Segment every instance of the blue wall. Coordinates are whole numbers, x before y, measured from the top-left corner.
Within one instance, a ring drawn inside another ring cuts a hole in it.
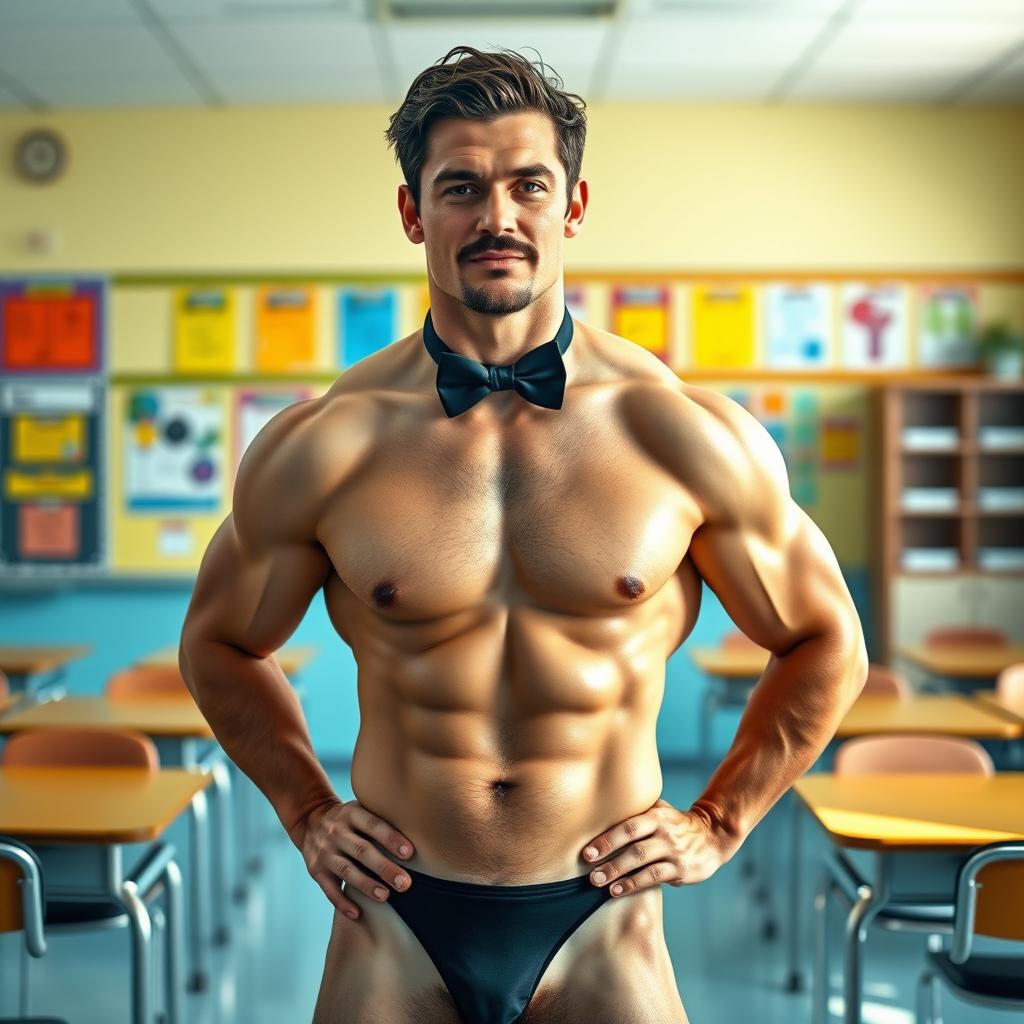
[[[190,595],[190,585],[144,588],[137,584],[120,586],[107,584],[56,591],[0,594],[0,644],[90,644],[93,653],[69,665],[64,684],[70,694],[100,694],[106,679],[121,668],[166,646],[176,644]],[[302,675],[307,716],[315,749],[326,763],[350,759],[358,729],[356,666],[350,650],[334,633],[321,596],[316,599],[288,645],[314,646],[320,652]],[[692,759],[698,751],[698,716],[703,682],[686,653],[686,646],[714,646],[733,625],[713,591],[704,586],[700,616],[686,645],[668,663],[665,698],[658,722],[658,746],[664,759]],[[867,630],[868,622],[868,577],[865,569],[846,571],[846,580]],[[738,723],[738,713],[723,712],[717,716],[714,733],[714,750],[724,752]]]

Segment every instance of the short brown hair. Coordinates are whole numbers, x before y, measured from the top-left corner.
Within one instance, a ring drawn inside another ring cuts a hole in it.
[[[562,91],[563,80],[538,55],[539,66],[514,50],[502,49],[495,52],[484,52],[469,46],[457,46],[417,76],[398,110],[391,115],[385,138],[395,153],[416,206],[420,207],[422,169],[425,162],[428,131],[434,122],[446,116],[488,121],[507,114],[536,110],[551,117],[556,135],[557,154],[566,171],[567,208],[580,175],[587,128],[586,103],[576,94]],[[550,80],[544,73],[546,66],[553,76]],[[462,58],[449,64],[452,57]]]

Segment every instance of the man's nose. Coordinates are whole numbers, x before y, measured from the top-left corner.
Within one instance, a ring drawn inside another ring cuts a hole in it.
[[[502,187],[497,187],[490,190],[482,204],[480,216],[477,227],[482,232],[497,236],[511,228],[516,228],[515,205],[513,200]]]

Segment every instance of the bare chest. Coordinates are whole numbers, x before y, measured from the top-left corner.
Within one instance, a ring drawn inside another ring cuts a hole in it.
[[[361,601],[399,619],[433,618],[489,602],[534,606],[571,615],[592,614],[634,604],[658,592],[679,568],[697,524],[690,495],[609,416],[594,412],[530,418],[513,426],[479,418],[474,430],[457,421],[398,422],[326,511],[320,536],[341,582]]]

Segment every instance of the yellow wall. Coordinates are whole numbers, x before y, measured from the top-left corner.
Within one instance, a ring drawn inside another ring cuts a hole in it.
[[[569,244],[568,269],[925,268],[1019,268],[1024,265],[1024,107],[979,107],[936,111],[906,106],[612,104],[593,106],[584,172],[591,185],[591,205],[582,235]],[[358,105],[342,107],[179,109],[0,114],[0,151],[9,154],[21,131],[45,124],[64,133],[72,154],[66,178],[52,186],[30,186],[19,182],[6,158],[0,173],[0,270],[246,270],[421,271],[424,255],[401,232],[395,201],[400,172],[382,138],[391,106]],[[62,234],[62,249],[54,256],[27,255],[19,240],[31,228],[53,226]]]

